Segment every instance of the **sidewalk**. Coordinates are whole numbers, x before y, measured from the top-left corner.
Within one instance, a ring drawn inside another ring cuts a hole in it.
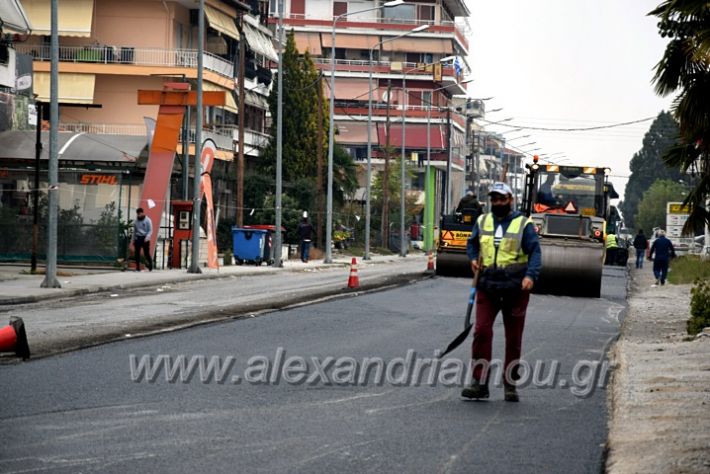
[[[201,274],[190,274],[185,269],[146,271],[141,272],[64,267],[59,268],[57,277],[62,287],[58,289],[40,288],[44,275],[29,275],[29,265],[21,266],[0,266],[0,306],[32,303],[40,301],[108,291],[153,287],[192,281],[240,276],[263,275],[284,272],[311,272],[341,267],[349,266],[352,257],[333,257],[333,263],[329,264],[314,260],[306,264],[298,260],[284,261],[283,268],[279,269],[264,265],[258,267],[253,265],[236,265],[221,267],[217,270],[202,268]],[[361,258],[357,259],[360,266],[392,263],[402,259],[394,254],[386,256],[372,256],[370,261],[364,262]],[[426,257],[418,252],[409,255],[404,260],[417,259],[423,262],[422,269],[426,268]]]
[[[654,279],[647,261],[643,270],[632,270],[633,287],[629,303],[629,312],[622,326],[620,339],[611,354],[612,362],[617,365],[612,382],[607,468],[609,473],[710,473],[710,337],[704,335],[690,339],[686,332],[686,322],[689,317],[690,285],[669,285],[653,287]]]

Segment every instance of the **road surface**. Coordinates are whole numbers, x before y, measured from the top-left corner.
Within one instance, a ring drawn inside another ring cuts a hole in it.
[[[430,357],[435,349],[444,347],[462,328],[468,281],[464,279],[434,278],[390,290],[294,308],[240,320],[217,323],[171,333],[113,343],[20,364],[0,366],[0,433],[0,472],[286,472],[323,473],[395,472],[523,472],[596,473],[602,470],[607,429],[605,391],[595,379],[594,390],[582,397],[563,385],[570,382],[576,362],[601,360],[609,342],[616,336],[624,310],[626,281],[624,269],[606,268],[602,299],[587,299],[533,295],[529,309],[523,348],[526,361],[559,361],[560,368],[557,388],[529,386],[520,389],[521,403],[503,402],[501,388],[492,387],[491,400],[480,403],[460,399],[460,385],[441,383],[399,384],[391,379],[382,383],[334,383],[335,372],[328,372],[324,381],[313,362],[314,383],[288,383],[282,379],[264,383],[246,382],[246,367],[259,368],[259,361],[276,362],[281,347],[286,356],[319,357],[321,365],[327,358],[380,358],[388,364],[412,350],[419,357]],[[131,362],[180,357],[213,356],[235,361],[221,383],[195,375],[185,382],[158,369],[150,381],[131,374]],[[502,357],[502,322],[496,321],[494,357]],[[469,354],[468,342],[450,356],[466,363]]]

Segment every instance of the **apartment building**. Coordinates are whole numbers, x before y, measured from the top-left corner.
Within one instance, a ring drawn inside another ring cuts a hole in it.
[[[369,72],[373,74],[373,118],[370,132],[374,166],[382,167],[386,142],[396,151],[392,156],[399,158],[402,141],[402,124],[405,124],[405,157],[416,177],[408,185],[410,191],[422,195],[427,147],[427,121],[430,132],[431,178],[437,189],[437,210],[443,210],[449,151],[451,147],[451,179],[453,200],[457,200],[464,188],[464,140],[466,119],[452,104],[452,96],[466,92],[463,76],[466,68],[465,59],[468,53],[468,30],[466,20],[470,13],[462,0],[440,0],[412,1],[392,8],[383,8],[383,1],[284,0],[284,26],[293,31],[299,51],[309,53],[326,76],[330,77],[333,20],[340,16],[335,25],[335,109],[336,141],[347,149],[353,158],[364,167],[367,154]],[[422,25],[428,25],[427,30],[399,39],[394,38]],[[272,0],[270,6],[271,22],[276,23],[276,1]],[[457,55],[459,61],[439,61]],[[372,49],[374,62],[368,61]],[[357,196],[365,196],[362,188]],[[364,174],[360,185],[365,187]]]
[[[197,68],[198,2],[194,0],[61,0],[58,4],[59,39],[60,165],[60,209],[76,209],[86,223],[98,221],[111,204],[123,211],[123,218],[130,214],[138,199],[151,131],[151,120],[156,117],[158,106],[137,105],[137,90],[142,89],[162,89],[164,83],[188,81],[196,88]],[[255,0],[247,4],[236,0],[206,0],[203,66],[204,90],[226,91],[225,107],[206,107],[202,138],[213,138],[219,150],[213,174],[215,182],[215,202],[223,216],[235,215],[234,178],[234,161],[238,147],[238,104],[239,42],[245,40],[245,124],[244,152],[247,159],[256,159],[268,140],[265,125],[272,74],[269,66],[277,58],[267,20],[268,5]],[[33,89],[38,101],[49,102],[50,54],[50,0],[20,0],[31,26],[31,33],[18,38],[14,45],[17,52],[33,57]],[[3,147],[0,158],[13,166],[16,181],[25,182],[29,177],[21,174],[23,164],[34,158],[34,135],[13,136],[13,147]],[[185,158],[194,152],[194,107],[186,128],[185,150],[179,143],[171,193],[166,199],[182,198],[182,166]],[[43,137],[46,158],[47,133]]]

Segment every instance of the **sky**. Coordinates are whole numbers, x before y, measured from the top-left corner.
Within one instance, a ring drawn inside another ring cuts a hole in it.
[[[587,127],[631,121],[655,116],[662,110],[669,110],[673,98],[656,96],[651,83],[654,67],[662,56],[667,41],[658,35],[655,17],[645,16],[662,0],[466,0],[470,10],[469,63],[474,80],[469,87],[469,95],[476,98],[495,97],[485,103],[487,110],[503,108],[500,112],[488,113],[485,120],[500,121],[513,117],[506,124],[562,129]],[[634,125],[590,132],[537,131],[529,130],[504,134],[511,139],[530,134],[530,138],[511,140],[510,145],[521,145],[536,141],[524,150],[540,147],[535,153],[548,153],[566,157],[560,164],[611,167],[614,188],[622,195],[629,173],[629,161],[642,145],[643,138],[652,121]],[[487,130],[502,131],[511,129],[500,126],[487,126]]]

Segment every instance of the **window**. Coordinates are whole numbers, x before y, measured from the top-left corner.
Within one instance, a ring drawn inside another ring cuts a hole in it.
[[[434,5],[420,5],[416,8],[418,8],[418,14],[417,18],[421,24],[434,24],[434,18],[435,20],[434,11]]]
[[[404,4],[393,7],[384,9],[383,14],[383,18],[390,20],[394,20],[394,22],[401,22],[412,21],[416,20],[416,5],[410,4]]]
[[[347,14],[348,6],[347,2],[339,1],[334,1],[333,4],[333,17],[336,17],[342,15]]]
[[[432,92],[430,91],[422,91],[422,105],[423,105],[427,106],[432,104]]]

